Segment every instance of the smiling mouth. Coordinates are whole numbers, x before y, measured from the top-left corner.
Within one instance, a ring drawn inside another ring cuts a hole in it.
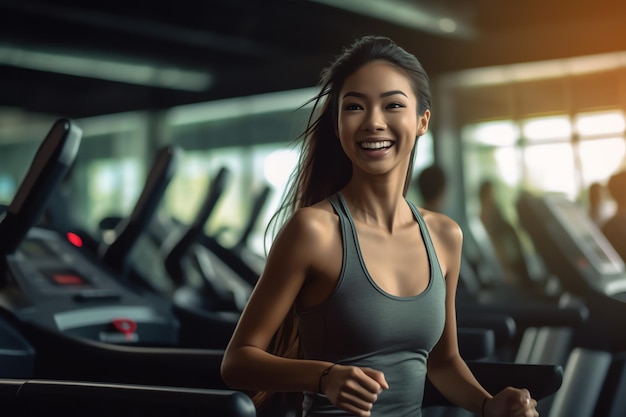
[[[370,150],[376,150],[389,148],[393,145],[393,141],[376,141],[374,142],[362,142],[360,145],[362,148]]]

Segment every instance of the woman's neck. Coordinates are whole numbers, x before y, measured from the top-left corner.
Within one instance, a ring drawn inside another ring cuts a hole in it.
[[[386,229],[391,234],[396,227],[404,224],[408,221],[412,221],[412,213],[406,202],[402,192],[403,187],[377,187],[372,184],[368,184],[364,186],[359,186],[351,181],[341,192],[349,207],[352,216],[356,221]]]

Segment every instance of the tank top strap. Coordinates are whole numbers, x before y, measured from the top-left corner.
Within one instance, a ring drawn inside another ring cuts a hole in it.
[[[328,198],[334,210],[339,217],[343,243],[343,256],[344,264],[342,270],[351,269],[354,267],[361,268],[357,261],[360,257],[360,252],[358,247],[356,230],[353,224],[352,219],[347,204],[339,191]],[[345,265],[346,262],[351,265]]]
[[[419,211],[415,205],[410,201],[406,200],[414,216],[417,221],[422,232],[423,239],[430,259],[431,259],[438,264],[438,260],[432,240],[424,219]]]

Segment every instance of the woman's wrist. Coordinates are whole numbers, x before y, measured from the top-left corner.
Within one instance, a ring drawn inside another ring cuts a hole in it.
[[[493,397],[485,397],[482,402],[481,411],[481,417],[485,417],[487,416],[486,412],[487,404]]]
[[[324,369],[320,375],[318,382],[318,393],[323,393],[323,386],[322,386],[324,378],[328,375],[334,366],[338,364],[334,363],[333,364]]]

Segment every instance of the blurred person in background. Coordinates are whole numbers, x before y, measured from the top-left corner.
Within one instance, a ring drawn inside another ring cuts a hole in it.
[[[433,164],[423,169],[419,174],[417,178],[417,182],[418,190],[422,198],[422,206],[424,209],[438,212],[442,212],[445,203],[446,195],[447,181],[445,173],[439,165]]]
[[[517,286],[525,287],[532,281],[528,268],[527,262],[522,244],[516,230],[506,218],[496,199],[494,185],[492,180],[487,179],[482,182],[479,190],[480,204],[480,219],[488,234],[505,275],[505,282]]]

